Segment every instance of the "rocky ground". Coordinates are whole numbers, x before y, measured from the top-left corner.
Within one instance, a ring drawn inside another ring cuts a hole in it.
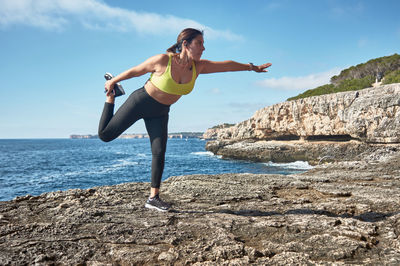
[[[358,161],[327,163],[302,174],[288,175],[225,174],[221,175],[197,175],[173,177],[163,183],[163,198],[173,204],[174,211],[164,213],[148,210],[143,207],[149,188],[149,183],[130,183],[115,186],[47,193],[39,196],[25,196],[6,202],[0,202],[0,264],[7,265],[174,265],[314,265],[351,264],[400,265],[400,152],[376,151]]]

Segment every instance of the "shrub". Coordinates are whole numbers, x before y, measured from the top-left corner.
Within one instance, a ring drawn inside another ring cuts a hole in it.
[[[370,76],[365,76],[364,78],[356,79],[350,79],[342,80],[335,89],[335,92],[351,91],[364,89],[365,88],[371,87],[373,82],[375,81],[375,78],[373,76],[369,75]]]
[[[400,70],[396,70],[396,71],[391,72],[387,74],[384,78],[383,82],[381,83],[385,84],[400,83]]]
[[[369,60],[368,62],[359,64],[355,66],[352,66],[347,69],[342,70],[340,74],[331,78],[331,83],[338,84],[342,81],[348,79],[358,79],[363,78],[370,75],[374,77],[378,75],[386,75],[390,72],[400,69],[400,55],[394,54],[390,56],[386,56],[374,59]]]
[[[215,129],[228,128],[235,125],[236,124],[225,123],[223,124],[217,125],[212,127],[212,129]]]
[[[287,99],[288,101],[293,100],[310,97],[313,96],[317,96],[332,93],[334,92],[334,85],[332,84],[325,84],[327,85],[320,86],[314,89],[311,89],[304,92],[294,97]]]
[[[373,82],[375,81],[374,77],[372,76],[366,76],[366,77],[359,79],[349,79],[343,80],[336,86],[332,84],[328,84],[318,87],[314,89],[308,90],[303,93],[293,97],[287,99],[288,101],[293,100],[310,97],[312,96],[316,96],[333,93],[348,91],[360,90],[366,88],[371,87]]]
[[[394,53],[393,55],[372,59],[367,62],[342,70],[340,74],[331,78],[331,84],[327,84],[316,88],[308,90],[294,97],[287,99],[289,101],[313,96],[348,91],[360,90],[372,86],[377,76],[384,76],[383,84],[400,83],[400,55]]]

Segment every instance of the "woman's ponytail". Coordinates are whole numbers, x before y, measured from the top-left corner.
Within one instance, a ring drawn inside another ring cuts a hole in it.
[[[169,48],[167,50],[168,53],[180,53],[182,50],[182,44],[185,39],[189,45],[193,39],[199,35],[203,35],[203,32],[196,29],[188,28],[183,30],[182,31],[178,36],[177,41],[177,42]]]
[[[171,53],[175,53],[179,52],[179,54],[182,50],[182,42],[184,41],[179,41],[181,42],[178,42],[173,45],[169,48],[168,47],[167,52]]]
[[[171,47],[166,50],[168,53],[176,53],[176,52],[178,45],[176,42],[175,44],[171,46]]]

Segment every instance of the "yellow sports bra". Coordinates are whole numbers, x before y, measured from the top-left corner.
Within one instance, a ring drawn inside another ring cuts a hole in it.
[[[197,78],[195,64],[193,60],[192,65],[192,78],[190,82],[183,84],[176,83],[173,79],[171,73],[171,68],[172,54],[170,54],[168,63],[167,67],[165,71],[162,75],[158,76],[153,73],[151,74],[150,79],[151,83],[159,89],[167,93],[177,95],[184,95],[188,94],[193,90],[196,78]]]

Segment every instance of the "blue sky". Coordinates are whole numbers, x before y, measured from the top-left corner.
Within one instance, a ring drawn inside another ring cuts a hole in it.
[[[183,28],[194,27],[205,31],[205,51],[202,58],[216,61],[229,59],[245,63],[250,62],[258,65],[269,61],[273,64],[268,73],[240,72],[209,74],[199,76],[194,90],[171,107],[169,132],[188,131],[203,131],[212,126],[226,122],[235,123],[248,119],[260,108],[283,101],[308,89],[329,83],[329,79],[343,69],[379,57],[400,53],[400,19],[398,19],[399,1],[316,0],[300,1],[279,0],[267,1],[208,1],[186,1],[58,0],[0,0],[0,55],[1,61],[0,72],[3,101],[0,107],[0,138],[65,138],[72,134],[96,134],[98,122],[105,99],[103,73],[108,72],[117,74],[143,61],[153,55],[162,53],[176,41],[176,37]],[[149,75],[122,82],[127,93],[143,86]],[[145,133],[143,121],[139,121],[125,133]],[[126,96],[117,98],[117,106],[121,105]]]

